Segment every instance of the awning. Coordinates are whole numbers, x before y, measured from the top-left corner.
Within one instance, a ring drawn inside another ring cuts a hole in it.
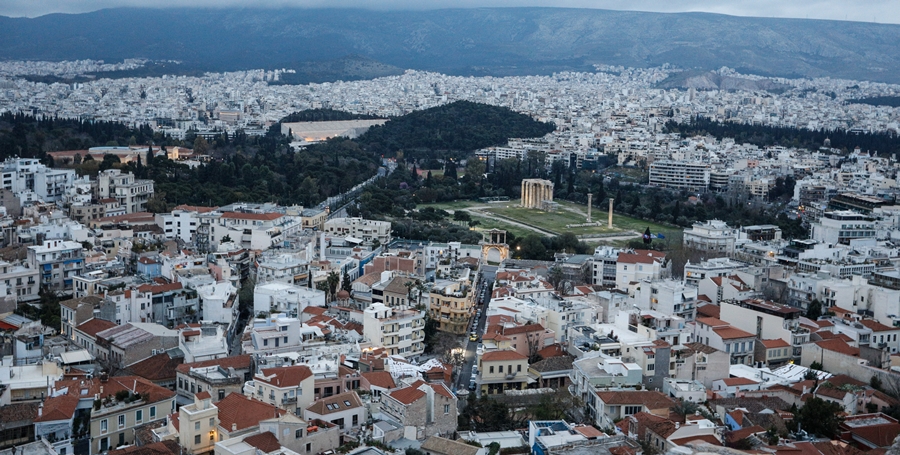
[[[75,351],[65,352],[60,355],[63,364],[69,365],[72,364],[76,364],[84,362],[92,362],[94,358],[87,350],[81,349],[82,350]]]

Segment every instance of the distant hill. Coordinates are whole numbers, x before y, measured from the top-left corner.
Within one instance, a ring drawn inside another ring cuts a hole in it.
[[[186,68],[212,70],[289,67],[295,62],[327,62],[349,56],[373,60],[361,66],[352,62],[324,64],[309,71],[307,78],[338,78],[410,68],[468,75],[536,74],[564,70],[590,70],[595,63],[643,67],[669,63],[688,69],[709,70],[727,66],[743,72],[779,76],[826,76],[900,83],[900,25],[814,20],[753,18],[697,13],[669,14],[562,8],[486,8],[418,11],[372,11],[352,9],[112,9],[76,15],[54,14],[32,19],[0,17],[0,59],[103,59],[109,61],[135,57],[184,61]]]

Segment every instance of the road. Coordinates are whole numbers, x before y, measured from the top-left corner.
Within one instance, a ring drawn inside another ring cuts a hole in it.
[[[469,383],[474,364],[476,360],[476,351],[485,327],[487,315],[486,309],[490,301],[490,296],[486,289],[490,289],[490,283],[495,282],[498,267],[494,266],[482,266],[481,271],[481,278],[478,285],[476,297],[479,302],[483,303],[481,317],[478,319],[475,331],[479,336],[479,341],[470,341],[468,337],[465,338],[465,362],[461,367],[460,372],[454,385],[457,390],[468,390]],[[480,296],[485,289],[485,296],[483,301]],[[460,406],[465,405],[465,400],[460,400]]]

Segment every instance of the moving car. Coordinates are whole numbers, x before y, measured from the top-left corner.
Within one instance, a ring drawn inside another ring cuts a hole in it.
[[[469,340],[474,342],[478,340],[478,336],[475,332],[471,332],[469,336]]]

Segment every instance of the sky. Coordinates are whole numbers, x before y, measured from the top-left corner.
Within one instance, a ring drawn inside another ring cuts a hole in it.
[[[896,0],[633,0],[627,1],[617,0],[0,0],[0,15],[16,17],[35,17],[52,13],[80,13],[115,7],[183,7],[189,6],[204,7],[351,7],[375,9],[416,9],[526,6],[571,7],[662,12],[705,12],[744,16],[843,20],[900,24],[900,1]]]

